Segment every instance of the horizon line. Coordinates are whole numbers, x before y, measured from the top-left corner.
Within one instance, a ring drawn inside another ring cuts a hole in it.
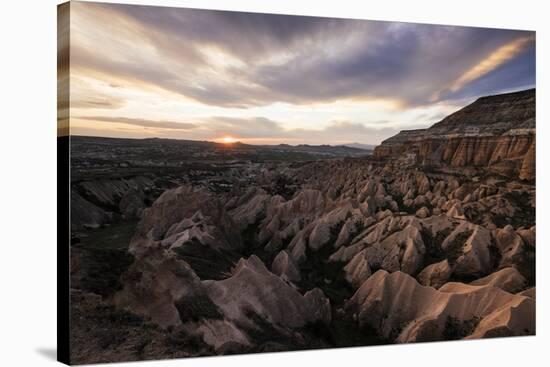
[[[74,137],[81,138],[95,138],[102,139],[125,140],[164,140],[187,141],[199,142],[216,144],[224,146],[230,146],[240,144],[240,145],[257,146],[279,146],[283,145],[296,147],[301,146],[307,146],[318,147],[323,146],[336,147],[340,147],[344,146],[348,148],[362,150],[369,150],[355,147],[350,147],[351,144],[356,144],[375,147],[381,144],[372,144],[356,142],[352,142],[334,145],[330,144],[309,144],[305,143],[295,144],[284,143],[274,144],[257,144],[245,143],[239,140],[229,143],[219,142],[208,140],[182,139],[177,138],[155,137],[145,137],[141,138],[129,137],[111,137],[91,135],[75,135],[69,134],[67,135],[57,136],[57,138],[62,138],[66,137],[70,138]]]

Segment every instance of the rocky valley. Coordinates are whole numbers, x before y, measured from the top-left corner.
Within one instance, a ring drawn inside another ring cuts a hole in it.
[[[481,98],[425,130],[401,132],[370,151],[349,147],[313,146],[259,146],[155,139],[143,140],[72,137],[71,207],[72,225],[71,264],[71,352],[74,363],[87,363],[401,343],[530,335],[536,334],[535,309],[536,198],[535,175],[535,90]]]

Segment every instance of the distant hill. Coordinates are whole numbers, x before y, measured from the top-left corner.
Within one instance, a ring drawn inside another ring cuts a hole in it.
[[[372,154],[370,151],[353,147],[324,145],[290,145],[286,144],[274,145],[253,145],[240,142],[228,144],[206,141],[183,140],[156,138],[138,139],[71,136],[71,149],[73,168],[93,166],[101,169],[114,164],[117,168],[121,164],[134,170],[138,167],[180,168],[197,162],[210,163],[234,161],[263,162],[290,162],[352,157],[361,157]],[[91,172],[88,167],[86,172]]]
[[[375,150],[373,149],[377,146],[375,145],[359,143],[355,142],[356,143],[349,143],[340,145],[342,146],[359,149],[370,151]]]

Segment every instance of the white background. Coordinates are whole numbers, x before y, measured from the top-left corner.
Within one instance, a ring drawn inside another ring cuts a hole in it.
[[[17,1],[2,1],[0,25],[0,122],[0,337],[0,366],[39,366],[55,364],[56,342],[56,14],[57,0]],[[337,0],[324,2],[311,0],[250,0],[156,1],[129,1],[142,4],[184,6],[204,8],[371,19],[537,30],[537,180],[538,235],[537,265],[537,336],[491,340],[357,348],[333,350],[147,362],[138,364],[145,366],[262,366],[305,365],[328,366],[357,365],[392,366],[398,365],[447,366],[490,365],[499,366],[548,365],[550,339],[548,283],[548,221],[545,210],[549,205],[548,166],[550,139],[548,135],[549,71],[549,22],[545,1],[434,0],[370,1]]]

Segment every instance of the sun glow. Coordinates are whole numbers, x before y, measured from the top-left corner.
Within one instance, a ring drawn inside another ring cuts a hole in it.
[[[225,136],[221,138],[220,141],[225,144],[232,144],[238,141],[234,138],[230,136]]]

